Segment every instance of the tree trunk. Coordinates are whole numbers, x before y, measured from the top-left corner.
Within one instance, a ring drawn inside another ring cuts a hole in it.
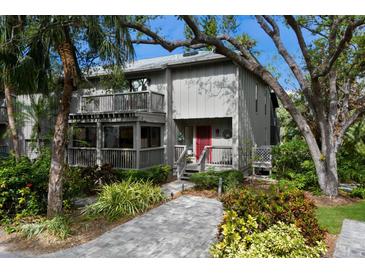
[[[20,154],[19,141],[16,127],[14,113],[14,107],[12,95],[12,90],[11,86],[5,83],[4,86],[4,91],[5,95],[7,112],[8,118],[8,122],[13,149],[16,160],[18,161],[20,157]]]
[[[336,197],[338,194],[338,183],[339,185],[337,169],[336,149],[332,145],[324,148],[324,151],[319,155],[312,155],[314,162],[319,185],[324,194],[331,197]]]
[[[49,179],[48,201],[47,216],[50,218],[58,214],[62,213],[62,191],[65,154],[68,124],[68,117],[70,110],[70,104],[72,93],[76,88],[77,70],[77,65],[73,46],[68,36],[66,36],[67,40],[63,43],[58,45],[57,50],[62,61],[64,74],[64,90],[60,102],[60,108],[56,119],[55,130],[53,139],[51,163]]]

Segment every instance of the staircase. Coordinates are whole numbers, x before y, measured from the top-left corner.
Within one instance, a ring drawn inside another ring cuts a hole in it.
[[[188,164],[185,169],[182,176],[181,177],[182,180],[189,180],[192,174],[200,172],[199,171],[199,166],[196,164]]]

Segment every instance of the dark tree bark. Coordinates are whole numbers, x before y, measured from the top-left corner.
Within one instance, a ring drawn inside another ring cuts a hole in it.
[[[62,212],[62,192],[65,154],[68,125],[68,117],[70,110],[70,103],[72,94],[76,87],[76,83],[78,76],[78,67],[73,44],[71,39],[69,36],[69,32],[68,28],[64,28],[65,37],[65,41],[57,46],[57,51],[61,59],[63,65],[64,79],[64,88],[60,103],[59,109],[56,120],[54,136],[53,136],[51,164],[49,178],[48,202],[47,215],[50,218]]]
[[[4,89],[6,104],[8,120],[8,124],[10,132],[11,140],[15,157],[18,162],[20,155],[19,140],[16,127],[14,110],[14,106],[12,94],[12,90],[11,86],[5,83],[4,85]]]

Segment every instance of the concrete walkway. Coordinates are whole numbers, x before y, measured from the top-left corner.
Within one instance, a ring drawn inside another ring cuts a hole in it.
[[[334,257],[339,258],[365,258],[365,223],[363,222],[353,220],[345,219],[343,223],[340,235],[338,240],[337,240],[335,249],[334,253]]]
[[[195,184],[189,181],[181,180],[175,180],[175,181],[162,185],[161,188],[164,193],[167,197],[171,197],[171,194],[175,195],[176,194],[184,189],[185,190],[192,188],[196,185]]]
[[[181,196],[178,198],[151,210],[145,214],[117,227],[94,240],[79,246],[67,249],[54,253],[43,256],[46,257],[155,257],[209,257],[209,249],[211,245],[215,240],[218,224],[221,222],[223,214],[222,204],[217,200],[194,196]]]

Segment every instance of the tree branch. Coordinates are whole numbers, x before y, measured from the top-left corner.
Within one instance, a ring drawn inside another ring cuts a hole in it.
[[[300,47],[307,66],[307,68],[310,74],[312,75],[313,73],[313,67],[310,55],[309,54],[307,46],[304,39],[303,34],[300,28],[300,27],[294,17],[290,15],[291,16],[284,16],[286,20],[286,21],[290,26],[296,35],[298,42]]]
[[[336,50],[334,50],[334,52],[329,58],[328,62],[324,63],[328,63],[316,73],[316,77],[321,77],[327,75],[338,58],[345,48],[346,44],[350,42],[353,36],[353,31],[354,33],[355,29],[365,24],[365,19],[359,19],[348,25],[342,38],[338,44]]]

